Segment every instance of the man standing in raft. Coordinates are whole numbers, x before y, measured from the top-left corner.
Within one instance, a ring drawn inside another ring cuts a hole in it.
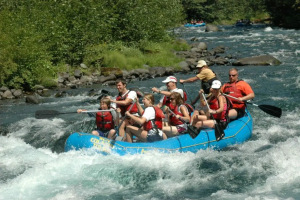
[[[200,72],[195,76],[185,80],[181,79],[180,78],[180,83],[185,83],[194,82],[198,80],[202,81],[202,88],[205,94],[209,94],[212,83],[214,80],[218,80],[215,73],[208,67],[207,63],[203,60],[199,60],[197,66],[196,66]],[[196,99],[191,103],[193,105],[199,100],[200,96],[199,94]]]
[[[138,109],[136,103],[133,101],[137,98],[137,94],[135,91],[131,91],[125,88],[127,84],[125,79],[117,79],[115,83],[119,92],[119,94],[116,99],[117,100],[112,100],[111,98],[111,102],[116,103],[118,109],[119,107],[121,111],[121,116],[123,117],[125,116],[125,112],[129,110],[133,102],[134,104],[130,111],[130,113],[138,116]],[[125,133],[125,127],[129,125],[129,120],[127,117],[122,124],[119,129],[119,136],[120,136],[124,137]]]
[[[232,109],[230,109],[228,115],[230,119],[236,119],[244,116],[246,106],[245,101],[252,99],[256,96],[255,95],[250,85],[244,81],[238,79],[238,70],[235,68],[233,68],[229,70],[229,82],[225,83],[222,87],[221,90],[231,101],[232,105]],[[230,96],[234,97],[236,98],[230,98]]]

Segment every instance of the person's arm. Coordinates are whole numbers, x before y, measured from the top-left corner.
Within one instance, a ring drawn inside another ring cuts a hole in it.
[[[200,79],[196,76],[194,77],[192,77],[188,79],[184,80],[185,79],[180,79],[180,83],[184,83],[193,82],[197,80],[198,80]]]
[[[134,120],[136,122],[140,125],[142,125],[146,122],[146,118],[144,117],[138,117],[129,113],[127,110],[125,114],[127,115],[125,116],[127,116]]]
[[[184,115],[180,117],[185,121],[188,122],[190,121],[190,117],[187,109],[186,106],[180,106],[180,112]]]
[[[207,106],[206,105],[206,103],[204,99],[203,98],[202,92],[203,93],[205,92],[201,89],[199,92],[200,99],[199,97],[200,101],[200,105],[203,107]]]
[[[241,101],[245,101],[249,100],[254,99],[255,95],[254,93],[251,93],[247,95],[239,98]]]
[[[241,90],[244,96],[243,97],[239,97],[240,102],[241,101],[245,101],[253,99],[255,96],[255,95],[250,85],[247,83],[243,81],[242,80],[240,84],[243,84],[241,88]]]
[[[123,101],[111,100],[111,102],[115,103],[120,106],[125,106],[130,104],[134,101],[132,99],[128,98],[127,98]]]
[[[152,91],[157,93],[160,94],[167,96],[170,96],[171,94],[172,93],[168,91],[164,91],[157,89],[159,88],[154,87],[153,86]]]

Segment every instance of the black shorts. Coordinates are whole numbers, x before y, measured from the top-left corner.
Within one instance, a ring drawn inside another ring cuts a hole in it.
[[[243,117],[245,114],[245,109],[241,109],[233,108],[236,110],[237,114],[237,118],[236,119]]]

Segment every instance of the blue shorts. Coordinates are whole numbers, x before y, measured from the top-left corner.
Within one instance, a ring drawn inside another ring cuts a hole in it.
[[[108,136],[109,131],[104,132],[98,129],[96,131],[98,132],[99,136],[106,137]]]
[[[152,142],[159,141],[163,139],[162,136],[162,131],[160,130],[158,130],[158,134],[154,129],[152,129],[148,131],[147,138],[147,142]]]

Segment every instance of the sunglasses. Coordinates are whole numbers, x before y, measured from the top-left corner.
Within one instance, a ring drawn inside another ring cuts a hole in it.
[[[230,74],[229,73],[229,77],[235,77],[237,74],[232,75]]]
[[[175,100],[175,98],[170,98],[170,100]]]

